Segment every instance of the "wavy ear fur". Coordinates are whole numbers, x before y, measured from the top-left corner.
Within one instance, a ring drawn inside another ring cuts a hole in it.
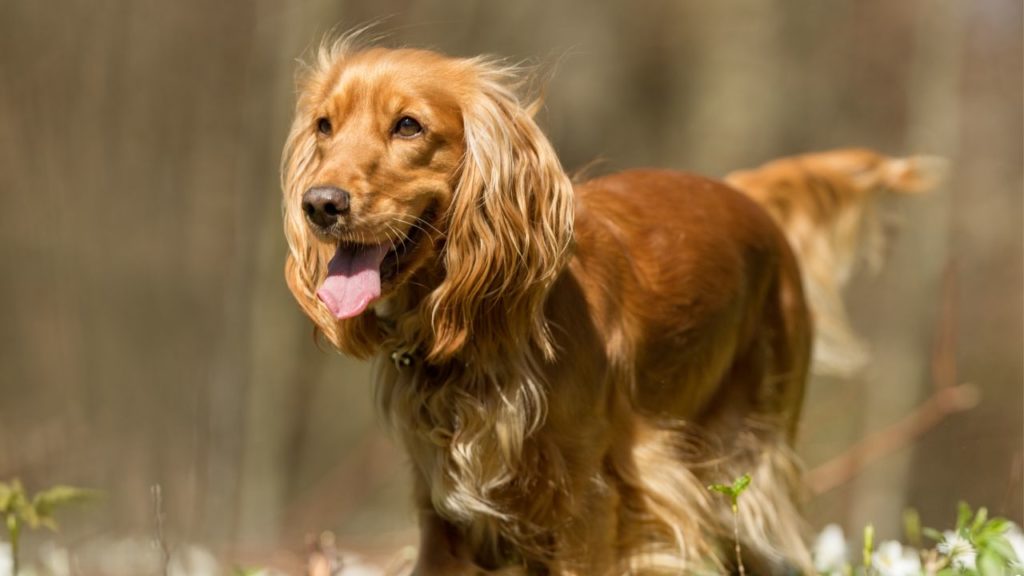
[[[573,189],[551,145],[509,86],[514,77],[513,71],[476,58],[464,61],[475,81],[466,97],[462,110],[466,151],[448,217],[443,259],[446,278],[429,296],[424,309],[425,323],[434,329],[428,359],[435,361],[451,358],[468,348],[476,352],[497,352],[499,347],[536,345],[546,356],[553,353],[542,309],[548,290],[565,265],[573,235]]]
[[[345,353],[362,358],[371,357],[381,337],[375,320],[369,314],[342,321],[336,320],[316,296],[316,290],[326,276],[328,263],[334,253],[329,245],[318,241],[310,234],[301,207],[301,196],[313,183],[311,178],[320,160],[317,151],[314,128],[315,120],[314,103],[326,90],[331,68],[351,50],[360,30],[331,42],[324,42],[317,51],[313,62],[303,70],[298,82],[300,98],[297,102],[295,116],[284,150],[282,161],[283,217],[285,234],[289,249],[285,270],[287,285],[306,314],[314,321],[317,331]]]

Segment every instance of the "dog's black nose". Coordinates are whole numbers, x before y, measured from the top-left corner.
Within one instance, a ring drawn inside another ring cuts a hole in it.
[[[302,202],[302,208],[310,222],[318,226],[326,228],[334,224],[339,216],[348,211],[350,198],[349,193],[339,188],[326,186],[309,188],[303,195]]]

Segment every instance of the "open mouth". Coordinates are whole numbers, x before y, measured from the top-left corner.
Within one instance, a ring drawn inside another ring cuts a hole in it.
[[[419,217],[401,241],[378,244],[363,244],[343,240],[339,242],[334,256],[329,263],[327,276],[317,291],[317,296],[328,308],[334,317],[339,320],[358,316],[375,300],[380,297],[382,284],[395,279],[399,274],[409,255],[414,252],[423,239],[426,227],[432,219],[433,209],[429,208]]]

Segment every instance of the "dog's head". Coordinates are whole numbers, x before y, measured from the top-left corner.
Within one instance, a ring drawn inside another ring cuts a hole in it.
[[[300,82],[296,113],[283,158],[283,216],[289,251],[286,274],[290,289],[304,309],[331,342],[347,353],[362,357],[373,354],[383,338],[378,314],[395,318],[415,314],[421,332],[418,343],[430,360],[454,357],[467,346],[484,348],[510,342],[549,346],[540,308],[551,283],[564,265],[572,235],[572,189],[550,145],[514,93],[515,77],[511,70],[484,59],[456,59],[421,50],[353,49],[345,40],[322,48]]]

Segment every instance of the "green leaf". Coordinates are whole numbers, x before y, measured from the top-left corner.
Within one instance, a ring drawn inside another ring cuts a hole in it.
[[[1006,519],[997,517],[985,523],[977,533],[979,537],[987,537],[1000,536],[1009,530],[1010,524]]]
[[[56,510],[69,504],[93,500],[99,496],[99,492],[68,486],[58,485],[38,493],[30,500],[21,483],[17,478],[7,483],[0,483],[0,513],[5,519],[9,533],[13,541],[15,532],[20,532],[22,525],[34,529],[41,526],[56,531],[57,524],[53,516]]]
[[[922,533],[928,538],[937,542],[941,541],[944,537],[942,533],[935,529],[927,527],[922,529]]]
[[[1008,563],[997,555],[990,553],[981,553],[977,559],[977,565],[978,573],[985,576],[1001,576],[1009,574]]]
[[[41,492],[37,493],[33,499],[33,506],[41,516],[50,517],[56,509],[69,505],[91,501],[99,498],[100,492],[70,486],[58,485]]]
[[[961,533],[971,519],[972,513],[968,504],[964,501],[960,501],[958,504],[958,512],[956,524],[956,532]]]
[[[730,485],[724,484],[713,484],[706,487],[710,490],[720,493],[729,497],[734,508],[737,506],[740,494],[747,489],[751,482],[751,478],[749,474],[745,474],[737,479]]]
[[[58,531],[59,527],[54,517],[56,510],[70,505],[95,500],[100,496],[99,492],[63,485],[58,485],[38,493],[34,496],[31,507],[36,517],[34,523],[29,523],[33,528],[42,526],[54,532]]]
[[[922,530],[919,513],[915,508],[906,508],[903,513],[903,528],[909,544],[916,548],[920,548],[922,541]]]
[[[13,491],[9,485],[5,483],[0,483],[0,512],[4,512],[7,511],[13,497]]]
[[[12,482],[0,484],[0,512],[10,512],[15,510],[25,498],[24,490],[18,478],[11,481]]]
[[[1007,563],[1016,559],[1016,556],[1011,544],[1003,536],[994,536],[978,546],[984,551],[996,555],[1001,558]]]
[[[873,550],[874,532],[874,528],[872,524],[869,524],[865,526],[863,534],[863,565],[868,568],[871,564],[871,558]]]
[[[987,520],[987,509],[984,507],[980,507],[976,513],[970,529],[971,534],[976,534],[985,524]]]
[[[737,497],[745,491],[749,486],[751,482],[751,477],[749,474],[745,474],[733,481],[732,489],[734,496]]]
[[[709,490],[720,493],[726,495],[732,495],[732,488],[730,485],[720,484],[713,484],[708,486]]]
[[[40,516],[38,520],[38,525],[46,528],[53,532],[59,532],[59,527],[55,519],[51,517],[45,516]]]
[[[32,505],[27,502],[21,502],[14,511],[17,516],[27,525],[31,528],[36,528],[39,526],[40,520],[36,510]]]

